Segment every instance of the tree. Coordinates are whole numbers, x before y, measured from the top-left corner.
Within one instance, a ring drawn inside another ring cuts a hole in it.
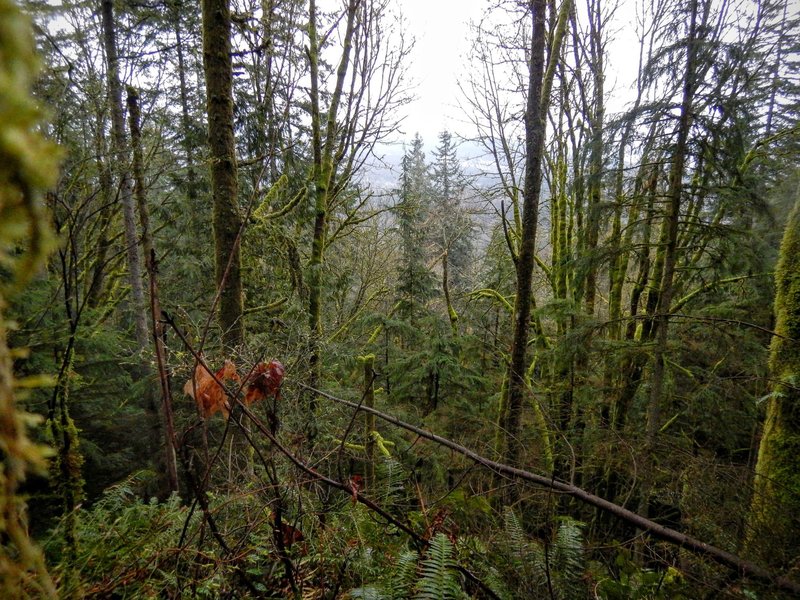
[[[439,144],[434,153],[431,182],[433,189],[433,208],[439,223],[439,230],[433,233],[442,261],[442,287],[453,332],[457,332],[458,315],[451,297],[451,291],[464,292],[468,287],[469,277],[473,261],[472,251],[473,223],[462,202],[466,186],[466,180],[457,156],[456,147],[449,132],[445,130],[439,134]]]
[[[125,128],[122,98],[122,88],[119,73],[119,63],[114,16],[113,0],[102,0],[103,38],[107,64],[107,83],[111,116],[111,122],[114,153],[114,162],[118,173],[120,196],[123,212],[123,218],[132,302],[132,309],[138,347],[140,353],[148,344],[148,331],[140,256],[136,220],[136,210],[129,167],[130,155]]]
[[[800,276],[800,199],[797,199],[786,226],[775,276],[776,292],[774,309],[776,321],[769,362],[772,391],[768,398],[765,421],[756,465],[748,545],[770,564],[784,568],[795,564],[800,553],[800,437],[800,389],[797,384],[800,371]]]
[[[403,64],[408,52],[401,33],[395,46],[389,42],[393,30],[387,26],[390,2],[385,1],[348,0],[339,14],[333,15],[332,27],[341,37],[341,47],[333,74],[325,73],[322,55],[330,35],[319,32],[322,19],[315,0],[310,0],[308,15],[308,64],[310,83],[310,168],[309,189],[313,218],[308,265],[308,315],[309,337],[308,357],[310,387],[316,388],[322,375],[322,353],[325,252],[336,240],[370,216],[362,214],[371,196],[352,184],[377,145],[397,124],[395,110],[406,101]],[[313,392],[309,399],[309,435],[313,438],[316,401]]]
[[[435,279],[427,264],[431,254],[428,244],[431,234],[431,185],[421,137],[417,134],[413,139],[410,147],[403,157],[401,165],[399,200],[394,209],[397,219],[401,244],[401,254],[397,279],[398,316],[408,322],[413,331],[419,324],[419,320],[427,314],[427,303],[435,294]]]
[[[219,297],[218,318],[224,345],[230,348],[242,345],[244,333],[240,249],[241,245],[242,223],[238,199],[238,179],[233,117],[233,81],[231,57],[231,28],[229,0],[202,0],[203,28],[203,57],[206,85],[208,124],[208,135],[210,151],[214,233],[215,239],[215,277]]]
[[[554,69],[559,57],[569,1],[562,4],[558,26],[553,36],[553,42],[550,48],[550,63],[545,71],[545,1],[533,0],[528,5],[532,22],[530,45],[530,58],[525,117],[525,178],[523,192],[522,224],[519,253],[516,259],[517,280],[513,319],[514,325],[508,374],[508,387],[506,403],[500,415],[505,437],[504,459],[510,464],[518,466],[523,449],[520,434],[523,401],[527,386],[525,376],[528,366],[526,358],[531,307],[531,290],[542,176],[542,160],[545,138],[545,118]]]

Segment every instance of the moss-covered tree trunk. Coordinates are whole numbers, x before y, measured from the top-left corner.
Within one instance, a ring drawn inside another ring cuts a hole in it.
[[[311,116],[314,205],[314,224],[309,265],[308,290],[309,342],[309,386],[316,388],[320,378],[321,362],[323,267],[328,226],[329,206],[334,197],[335,162],[337,119],[346,76],[350,65],[350,56],[356,24],[356,15],[360,0],[350,0],[347,5],[345,34],[342,44],[342,51],[336,74],[336,81],[327,112],[323,113],[320,107],[320,39],[317,28],[317,9],[315,0],[309,2],[309,20],[308,29],[309,43],[308,52],[310,75]],[[316,398],[312,392],[309,401],[309,413],[307,431],[309,438],[314,438],[316,427],[314,421]]]
[[[527,104],[525,119],[526,143],[526,172],[523,201],[522,236],[518,257],[516,262],[517,290],[513,318],[513,334],[509,369],[505,420],[502,424],[505,432],[504,462],[515,466],[519,466],[522,449],[520,434],[523,402],[525,393],[526,354],[531,306],[531,289],[542,174],[541,164],[544,144],[545,124],[541,108],[545,55],[545,17],[546,3],[542,0],[533,0],[530,4],[532,30]]]
[[[242,343],[244,332],[242,317],[243,313],[243,304],[240,268],[240,236],[242,221],[238,205],[238,186],[233,117],[230,8],[227,0],[202,0],[203,41],[203,57],[206,85],[208,123],[211,169],[214,237],[215,241],[215,280],[219,291],[218,320],[222,333],[223,344],[230,348]]]
[[[128,278],[131,289],[132,310],[137,344],[140,351],[146,347],[148,342],[148,332],[141,264],[139,252],[135,210],[129,166],[130,156],[125,127],[122,99],[122,90],[119,73],[119,63],[113,9],[113,0],[102,0],[102,19],[104,47],[107,63],[107,81],[111,119],[112,140],[115,166],[119,177],[119,195],[122,206],[126,249],[129,272]]]
[[[769,564],[781,567],[795,565],[800,557],[800,197],[798,199],[788,221],[782,243],[776,272],[775,335],[772,340],[769,366],[773,392],[768,399],[766,418],[757,461],[751,515],[751,525],[748,546]]]

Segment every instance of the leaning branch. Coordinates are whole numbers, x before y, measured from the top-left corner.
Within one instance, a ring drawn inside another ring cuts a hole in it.
[[[357,486],[327,477],[306,463],[284,446],[271,431],[241,400],[241,393],[244,382],[235,393],[230,391],[217,377],[200,354],[189,342],[171,317],[165,314],[165,323],[171,326],[186,348],[194,357],[196,365],[201,366],[228,397],[232,411],[234,406],[238,406],[241,413],[251,421],[258,431],[268,438],[275,448],[299,469],[309,475],[313,480],[342,491],[377,514],[413,539],[422,548],[426,548],[430,542],[409,526],[396,518],[372,500],[360,493]],[[496,600],[500,599],[495,592],[466,567],[457,564],[453,567],[460,572],[487,595]],[[239,426],[253,447],[256,448],[239,419],[233,419],[234,423]],[[314,389],[301,383],[300,385],[309,389]]]
[[[766,569],[726,551],[706,543],[698,539],[661,525],[627,509],[570,484],[488,459],[450,440],[404,422],[392,416],[371,408],[338,398],[300,383],[299,385],[316,393],[320,396],[358,410],[372,414],[387,422],[448,448],[499,474],[543,486],[571,496],[631,524],[657,538],[678,546],[698,555],[707,557],[717,563],[732,569],[741,575],[770,583],[783,590],[800,594],[800,583],[772,573]]]

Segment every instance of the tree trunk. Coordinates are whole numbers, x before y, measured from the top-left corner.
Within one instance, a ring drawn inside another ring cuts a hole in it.
[[[153,337],[157,362],[162,389],[163,428],[161,424],[153,386],[148,384],[146,392],[146,408],[151,425],[151,441],[153,450],[158,449],[164,439],[163,470],[157,470],[166,477],[160,488],[167,494],[178,491],[177,465],[172,407],[165,367],[166,361],[164,342],[164,333],[157,287],[156,260],[153,238],[149,223],[149,213],[144,182],[143,154],[141,141],[140,114],[137,91],[129,86],[127,99],[133,156],[134,189],[138,208],[147,269],[150,283],[150,296],[151,318],[153,325]],[[158,465],[160,461],[156,458],[153,463]]]
[[[243,304],[240,265],[240,239],[242,220],[238,205],[238,186],[233,119],[233,114],[230,7],[227,0],[202,0],[203,44],[203,56],[207,98],[208,130],[210,151],[214,233],[215,243],[215,279],[219,295],[218,320],[222,333],[223,344],[229,349],[240,345],[243,340]]]
[[[653,365],[647,411],[645,438],[645,464],[642,475],[642,492],[639,513],[647,517],[650,492],[654,483],[654,472],[653,455],[656,437],[659,428],[665,373],[665,358],[667,351],[669,316],[674,292],[674,280],[678,251],[678,237],[683,190],[683,180],[690,130],[692,122],[692,108],[695,92],[698,86],[697,70],[698,44],[698,0],[693,0],[691,6],[686,65],[683,83],[683,92],[675,148],[672,156],[667,197],[667,210],[660,235],[658,253],[663,253],[663,261],[657,254],[655,274],[658,279],[648,298],[648,304],[652,311],[655,342]],[[659,264],[663,270],[659,273]]]
[[[516,268],[517,282],[517,291],[514,309],[514,321],[510,363],[509,367],[506,417],[503,425],[505,432],[504,452],[505,462],[514,466],[519,466],[522,447],[520,438],[522,409],[525,392],[526,353],[531,305],[531,288],[542,174],[541,164],[544,144],[545,122],[542,114],[545,42],[545,12],[546,4],[544,0],[532,0],[529,4],[532,21],[531,51],[529,69],[528,97],[525,118],[526,144],[526,170],[523,201],[522,236]]]
[[[329,204],[333,197],[334,157],[338,109],[348,68],[354,33],[359,0],[349,0],[347,10],[347,21],[341,56],[336,75],[336,83],[327,112],[324,117],[320,110],[319,69],[320,51],[317,27],[317,13],[315,0],[309,2],[309,23],[308,27],[309,43],[308,55],[310,68],[312,149],[314,200],[314,222],[308,282],[309,310],[309,386],[317,389],[321,374],[322,292],[323,282],[322,273],[327,233]],[[315,432],[314,418],[316,398],[312,391],[310,398],[307,431],[308,437],[313,439]],[[324,146],[322,140],[323,118],[325,119],[325,137]]]
[[[756,467],[753,498],[750,519],[751,525],[747,546],[771,565],[782,567],[796,565],[800,554],[800,412],[800,321],[800,199],[796,201],[785,230],[776,271],[775,326],[776,335],[772,339],[769,366],[772,385]]]
[[[180,6],[174,6],[172,15],[174,31],[176,36],[176,50],[178,62],[178,70],[181,110],[182,145],[183,145],[187,163],[186,180],[186,192],[190,207],[197,206],[198,189],[197,175],[194,164],[193,137],[191,133],[191,123],[185,62],[183,36],[180,18]],[[197,216],[193,216],[193,220],[197,220]]]
[[[139,252],[135,210],[129,167],[130,157],[126,136],[122,100],[122,92],[119,74],[119,66],[113,10],[113,0],[102,0],[102,20],[104,43],[107,62],[107,81],[111,114],[111,124],[114,159],[119,177],[119,189],[122,206],[125,237],[135,332],[138,349],[142,351],[148,345],[148,332],[141,264]]]
[[[590,54],[590,66],[593,84],[593,96],[592,105],[588,115],[590,123],[591,133],[588,187],[587,233],[585,250],[587,266],[585,296],[585,311],[590,317],[594,316],[597,282],[597,259],[595,255],[598,243],[600,223],[600,205],[602,189],[604,105],[603,85],[604,75],[602,27],[601,9],[598,2],[591,2],[589,6],[590,34],[589,38]]]
[[[364,475],[368,487],[375,485],[375,441],[374,432],[376,431],[375,416],[367,411],[364,415],[364,433],[366,457],[366,467]],[[370,408],[374,408],[375,393],[374,390],[374,382],[376,375],[374,369],[374,364],[375,356],[371,354],[359,358],[363,361],[364,369],[364,406]]]

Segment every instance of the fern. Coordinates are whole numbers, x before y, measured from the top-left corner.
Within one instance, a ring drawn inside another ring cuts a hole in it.
[[[376,483],[374,487],[370,492],[377,501],[384,506],[390,507],[402,501],[405,491],[405,485],[408,480],[408,475],[401,463],[393,458],[387,457],[383,457],[376,465]]]
[[[512,559],[518,568],[530,560],[530,547],[525,533],[514,511],[509,507],[505,507],[503,516],[504,518],[504,528]]]
[[[432,540],[426,557],[421,563],[421,579],[417,582],[415,600],[448,600],[462,597],[462,591],[457,573],[454,568],[453,551],[453,546],[449,539],[443,534],[439,533]]]
[[[414,551],[410,550],[402,553],[398,559],[395,571],[390,584],[390,593],[389,598],[398,600],[410,597],[415,582],[417,577],[417,568],[418,554]]]
[[[513,596],[508,588],[508,582],[500,575],[496,569],[492,568],[482,577],[484,582],[492,591],[496,596],[502,600],[511,600]]]
[[[581,528],[583,524],[568,517],[563,517],[556,534],[551,561],[551,576],[557,583],[558,595],[566,600],[585,596],[583,578],[585,570],[583,548],[583,534]]]
[[[401,600],[411,597],[412,591],[417,578],[417,564],[419,556],[415,551],[404,551],[398,558],[397,563],[392,573],[383,586],[368,586],[350,590],[348,597],[366,600]]]
[[[347,597],[352,599],[367,600],[388,600],[387,596],[383,594],[379,588],[372,586],[364,587],[353,589],[348,593]]]

